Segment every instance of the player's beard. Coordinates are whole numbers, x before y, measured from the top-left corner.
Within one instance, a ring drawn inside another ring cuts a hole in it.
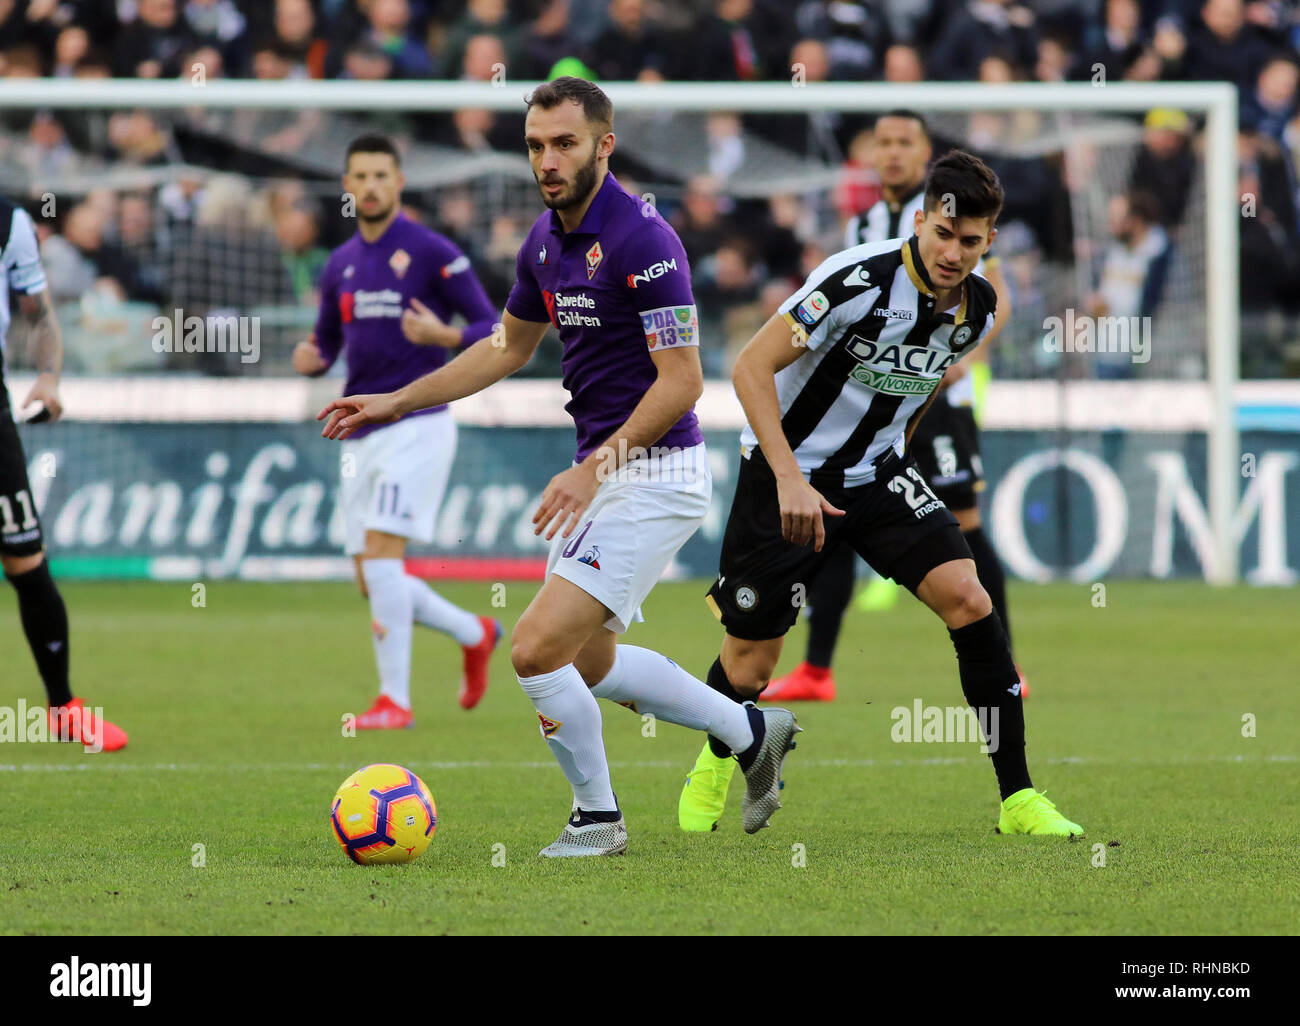
[[[541,193],[544,204],[552,210],[564,210],[581,204],[595,187],[598,171],[598,158],[593,147],[593,153],[589,162],[575,172],[569,189],[558,194],[554,197],[548,197],[543,189]],[[544,183],[539,179],[539,191]]]
[[[363,213],[359,205],[357,208],[357,215],[359,220],[369,224],[378,224],[383,222],[393,214],[397,204],[393,203],[371,214]]]

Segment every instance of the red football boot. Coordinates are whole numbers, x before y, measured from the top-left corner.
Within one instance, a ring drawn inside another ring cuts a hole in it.
[[[82,698],[73,698],[66,705],[50,707],[48,711],[49,727],[52,736],[67,742],[80,743],[90,752],[119,750],[127,744],[128,736],[123,730],[100,716],[92,709],[85,707]]]
[[[806,662],[802,662],[788,674],[771,682],[761,694],[760,699],[768,701],[833,701],[837,692],[832,672],[829,668],[813,666]]]
[[[355,725],[357,729],[371,730],[378,729],[405,729],[413,726],[413,716],[411,710],[400,706],[385,694],[381,694],[371,708],[356,718]]]
[[[502,635],[502,629],[499,621],[480,616],[479,619],[484,629],[484,636],[478,644],[473,646],[462,646],[463,656],[463,674],[459,696],[459,705],[466,710],[474,708],[482,698],[488,686],[488,668],[491,656]]]
[[[1027,699],[1030,695],[1030,686],[1021,669],[1018,664],[1014,664],[1019,678],[1020,686],[1020,698]]]

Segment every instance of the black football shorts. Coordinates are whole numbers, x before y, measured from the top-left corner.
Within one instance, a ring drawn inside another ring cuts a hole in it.
[[[914,592],[929,571],[946,562],[972,556],[951,512],[929,488],[912,458],[890,457],[878,468],[875,482],[847,488],[817,488],[832,505],[847,512],[844,516],[822,516],[827,535],[821,552],[814,552],[812,541],[799,547],[783,539],[776,480],[761,451],[756,448],[740,464],[736,491],[724,534],[718,577],[705,598],[732,637],[758,641],[784,636],[795,623],[811,583],[827,557],[848,559],[854,550],[882,576],[891,578]]]
[[[0,553],[11,556],[33,555],[42,551],[44,543],[41,528],[29,482],[24,454],[20,438],[9,410],[0,407]]]
[[[915,457],[919,468],[934,492],[950,509],[959,510],[976,508],[979,494],[984,488],[978,433],[972,406],[952,406],[941,392],[915,429],[908,452]]]

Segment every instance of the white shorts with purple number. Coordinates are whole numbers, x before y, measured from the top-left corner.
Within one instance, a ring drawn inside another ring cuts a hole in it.
[[[372,530],[427,543],[433,540],[435,522],[455,455],[457,428],[449,410],[404,419],[359,438],[342,441],[340,495],[345,527],[345,553],[357,556],[365,551],[365,532]]]
[[[558,533],[552,541],[547,566],[547,577],[553,573],[577,585],[607,607],[612,615],[604,625],[616,633],[624,633],[633,622],[643,622],[640,607],[682,546],[699,527],[709,509],[712,487],[708,456],[703,444],[635,459],[605,480],[573,533],[566,539]]]

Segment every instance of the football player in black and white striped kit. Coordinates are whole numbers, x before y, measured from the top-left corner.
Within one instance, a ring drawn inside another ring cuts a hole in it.
[[[924,207],[914,215],[913,236],[849,248],[824,261],[751,340],[737,359],[732,380],[746,415],[736,492],[724,534],[718,576],[706,598],[726,630],[719,658],[708,672],[708,684],[737,702],[752,701],[764,689],[779,658],[784,637],[798,617],[807,586],[835,550],[849,545],[879,573],[906,587],[943,620],[956,651],[961,688],[986,738],[1001,798],[998,827],[1002,834],[1083,835],[1032,783],[1027,767],[1020,685],[1005,631],[984,587],[959,522],[928,485],[907,445],[950,366],[972,353],[993,328],[997,303],[994,288],[973,270],[993,240],[1004,193],[994,173],[974,156],[955,150],[936,162],[926,178]],[[721,815],[734,762],[722,741],[710,736],[681,794],[678,822],[686,829],[711,829]]]
[[[0,378],[0,560],[5,576],[17,593],[20,620],[47,694],[50,733],[62,740],[81,743],[87,751],[114,750],[125,746],[128,735],[72,695],[69,685],[69,650],[67,610],[46,562],[42,531],[29,482],[24,453],[10,407],[4,376],[4,347],[9,325],[9,292],[17,294],[19,311],[29,327],[30,347],[39,376],[20,407],[31,420],[57,421],[62,412],[58,388],[62,364],[62,340],[41,262],[33,220],[23,209],[0,197]]]
[[[952,366],[945,375],[937,400],[916,430],[909,447],[933,491],[953,512],[972,552],[979,577],[1011,639],[1003,568],[982,526],[978,497],[984,486],[974,410],[974,384],[969,365],[980,359],[1009,316],[1011,299],[996,258],[986,253],[974,270],[992,284],[999,300],[996,322],[977,353]],[[915,111],[900,109],[881,114],[873,129],[873,162],[882,186],[883,198],[846,225],[845,248],[909,235],[917,212],[923,208],[926,170],[933,149],[924,118]],[[808,591],[809,632],[805,659],[786,675],[772,682],[762,696],[769,701],[834,700],[835,684],[831,664],[842,621],[854,589],[857,561],[847,551],[832,555]],[[1028,697],[1028,686],[1022,678],[1022,696]]]

